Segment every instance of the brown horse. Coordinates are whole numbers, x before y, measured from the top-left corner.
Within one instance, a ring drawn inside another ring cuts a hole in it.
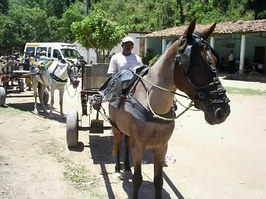
[[[118,158],[115,167],[116,172],[119,172],[121,168],[120,161],[120,146],[123,133],[126,139],[126,153],[124,165],[126,170],[130,170],[128,153],[130,144],[132,155],[134,170],[133,178],[134,198],[138,198],[138,192],[142,182],[141,165],[143,156],[146,150],[152,150],[154,154],[154,177],[155,197],[158,199],[162,197],[162,188],[163,184],[162,173],[169,140],[171,136],[175,126],[173,110],[173,102],[177,89],[185,93],[195,107],[203,111],[207,122],[212,125],[221,123],[225,121],[230,112],[229,100],[226,95],[223,87],[216,74],[216,67],[218,63],[218,57],[214,51],[206,40],[212,33],[215,28],[216,23],[201,33],[193,33],[195,28],[196,22],[192,21],[182,36],[170,46],[167,50],[153,66],[149,70],[146,75],[140,77],[126,96],[126,100],[120,102],[118,109],[109,104],[109,109],[110,119],[114,136],[113,153]],[[146,121],[133,116],[135,111],[129,113],[126,107],[128,99],[133,104],[134,110],[141,109],[145,110],[143,114]],[[153,115],[151,117],[146,115]]]

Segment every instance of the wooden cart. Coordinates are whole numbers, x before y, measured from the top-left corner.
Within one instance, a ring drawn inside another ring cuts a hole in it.
[[[111,129],[111,126],[104,126],[104,119],[100,113],[101,110],[102,98],[98,93],[98,90],[103,83],[108,79],[109,75],[107,75],[108,64],[94,64],[82,66],[81,74],[82,82],[80,94],[82,110],[81,111],[81,117],[77,110],[72,110],[68,112],[66,122],[66,137],[68,147],[74,147],[78,145],[78,139],[79,131],[88,131],[91,133],[102,133],[106,130]],[[88,126],[83,126],[86,122],[82,122],[82,116],[89,116]],[[91,119],[92,115],[95,115],[96,119]],[[100,120],[100,116],[102,117]]]

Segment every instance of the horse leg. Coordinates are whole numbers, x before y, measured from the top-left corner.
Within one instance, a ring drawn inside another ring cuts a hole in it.
[[[34,104],[34,112],[37,113],[38,112],[37,109],[37,87],[38,83],[36,77],[33,77],[32,80],[32,85],[34,96],[34,101],[35,99]]]
[[[54,92],[55,92],[54,88],[51,87],[50,94],[51,94],[50,105],[50,117],[54,116],[53,115],[53,111],[54,101]]]
[[[167,151],[167,144],[166,146],[159,150],[154,151],[154,181],[155,195],[155,199],[161,199],[162,197],[163,177],[162,179],[163,167],[163,165],[165,160],[165,156]]]
[[[60,111],[60,115],[63,116],[64,115],[63,110],[63,100],[64,90],[59,90],[59,99]]]
[[[124,163],[125,171],[131,171],[130,167],[129,154],[130,137],[126,135],[125,136],[125,158]]]
[[[118,172],[119,173],[121,169],[120,158],[120,149],[122,134],[117,128],[114,127],[112,128],[114,137],[112,152],[113,156],[116,157],[115,172]]]
[[[46,106],[45,108],[44,98],[43,100],[44,96],[44,91],[46,87],[46,85],[39,83],[38,82],[39,96],[40,102],[42,106],[44,113],[47,113]]]
[[[133,199],[137,199],[138,197],[138,195],[139,189],[142,183],[143,179],[141,171],[141,164],[144,152],[139,151],[137,148],[137,147],[132,146],[133,163],[134,165],[133,183],[133,187],[134,191],[133,195]]]

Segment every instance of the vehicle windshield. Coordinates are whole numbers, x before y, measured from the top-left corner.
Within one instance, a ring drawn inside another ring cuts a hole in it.
[[[67,48],[65,49],[61,49],[62,52],[64,57],[66,58],[73,59],[82,59],[82,57],[76,49],[73,49]]]

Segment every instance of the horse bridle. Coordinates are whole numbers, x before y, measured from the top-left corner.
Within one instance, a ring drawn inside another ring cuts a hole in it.
[[[67,69],[67,73],[69,78],[72,84],[74,80],[73,81],[71,75],[70,77],[70,72],[73,67],[77,67],[76,66],[75,64],[70,64],[72,65],[68,64]],[[75,74],[74,75],[75,77]]]
[[[193,34],[192,37],[192,42],[187,45],[183,50],[179,51],[175,57],[175,62],[174,67],[178,66],[177,65],[181,66],[181,67],[185,74],[188,81],[191,85],[195,92],[194,98],[190,100],[195,101],[206,101],[211,104],[215,104],[228,103],[229,101],[225,93],[226,91],[223,87],[219,79],[216,74],[216,70],[215,66],[213,66],[210,55],[206,52],[210,50],[216,56],[216,52],[212,48],[208,42],[206,41],[201,37],[199,35]],[[210,72],[212,76],[212,82],[206,85],[202,86],[198,86],[194,83],[189,75],[189,72],[191,69],[190,61],[191,57],[191,53],[192,49],[195,45],[199,45],[202,46],[205,51],[207,55],[207,59],[210,70]]]

